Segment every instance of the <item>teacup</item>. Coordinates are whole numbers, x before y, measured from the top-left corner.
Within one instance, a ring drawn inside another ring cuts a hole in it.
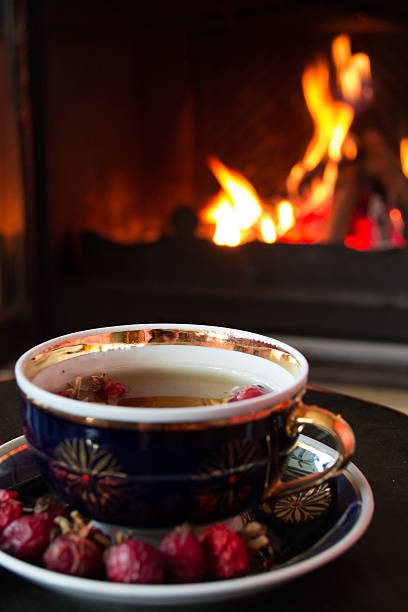
[[[16,380],[21,391],[23,430],[44,478],[70,507],[97,521],[142,529],[168,527],[187,521],[194,524],[205,524],[235,515],[264,500],[271,500],[321,483],[335,476],[347,465],[354,451],[354,435],[348,424],[339,417],[318,407],[305,405],[302,401],[308,374],[308,365],[304,356],[286,344],[259,334],[219,327],[185,324],[141,324],[110,327],[61,336],[32,348],[20,357],[16,365]],[[175,369],[232,373],[237,377],[265,385],[268,391],[256,397],[236,401],[216,400],[205,405],[176,407],[134,407],[111,405],[69,397],[59,392],[79,376],[84,378],[102,372],[117,380],[123,371],[162,368],[170,365]],[[338,457],[334,464],[322,471],[286,482],[282,481],[282,466],[304,424],[312,424],[331,432],[337,446]]]

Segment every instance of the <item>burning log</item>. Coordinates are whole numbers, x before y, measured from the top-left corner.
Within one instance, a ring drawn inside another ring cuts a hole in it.
[[[338,178],[334,194],[331,211],[326,226],[322,242],[337,244],[343,244],[345,239],[349,232],[352,215],[357,206],[359,194],[358,179],[359,172],[356,164],[347,162],[340,166]]]

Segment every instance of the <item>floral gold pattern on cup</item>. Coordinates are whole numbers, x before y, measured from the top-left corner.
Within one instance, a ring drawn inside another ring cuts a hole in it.
[[[265,452],[260,443],[246,440],[234,440],[221,445],[217,451],[213,451],[201,464],[198,471],[200,480],[203,476],[208,476],[211,481],[218,477],[223,478],[224,484],[210,487],[196,497],[196,505],[202,513],[204,506],[209,513],[218,511],[223,513],[241,506],[245,501],[253,496],[254,489],[258,486],[257,478],[251,477],[251,470],[266,463]]]
[[[331,490],[328,484],[324,484],[319,486],[287,496],[277,500],[272,508],[267,504],[262,504],[262,509],[269,513],[272,509],[272,512],[276,518],[286,523],[303,523],[317,518],[323,515],[329,509],[332,498]]]
[[[88,439],[81,439],[75,438],[60,443],[55,450],[56,459],[51,464],[51,470],[58,483],[62,485],[67,494],[80,497],[88,511],[100,514],[107,509],[111,510],[118,507],[123,503],[125,496],[124,489],[126,485],[127,475],[121,471],[121,467],[113,455],[102,448],[97,444]]]
[[[231,441],[221,444],[218,450],[212,452],[208,457],[201,465],[199,471],[203,474],[207,474],[215,476],[221,475],[230,472],[235,472],[236,470],[245,471],[256,465],[260,461],[265,461],[265,452],[258,441],[253,442],[244,439]]]

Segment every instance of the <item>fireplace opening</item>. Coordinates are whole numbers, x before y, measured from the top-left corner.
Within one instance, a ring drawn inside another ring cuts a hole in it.
[[[262,331],[271,335],[408,343],[407,229],[408,225],[408,77],[406,70],[408,16],[396,3],[356,2],[351,9],[343,3],[330,7],[316,3],[287,10],[284,3],[256,1],[154,3],[152,7],[126,0],[115,2],[17,1],[6,3],[10,15],[8,35],[15,62],[10,66],[16,85],[26,197],[32,221],[26,230],[28,260],[35,251],[35,291],[31,293],[41,338],[104,324],[155,321],[209,323]]]
[[[221,236],[216,242],[232,246],[252,240],[304,243],[344,243],[353,248],[366,249],[404,246],[404,220],[407,187],[401,178],[399,151],[406,157],[407,133],[405,103],[407,83],[403,62],[406,32],[402,23],[352,13],[343,15],[314,6],[281,15],[275,1],[255,10],[253,3],[233,2],[224,5],[214,2],[197,3],[193,8],[179,2],[177,8],[161,2],[158,10],[134,7],[132,2],[108,3],[90,2],[86,9],[75,2],[56,7],[54,2],[43,0],[35,12],[34,44],[38,45],[33,70],[35,103],[42,123],[42,150],[50,223],[51,250],[57,255],[63,237],[88,231],[118,243],[153,242],[169,229],[168,220],[177,204],[189,202],[200,218],[200,236],[211,239],[215,220],[228,227],[232,237]]]

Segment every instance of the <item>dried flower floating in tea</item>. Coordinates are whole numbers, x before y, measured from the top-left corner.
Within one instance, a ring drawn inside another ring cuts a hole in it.
[[[122,383],[114,382],[103,373],[99,373],[91,376],[84,384],[81,376],[77,376],[74,382],[69,384],[66,390],[59,392],[59,395],[73,399],[84,401],[89,401],[88,393],[93,395],[93,401],[98,401],[108,403],[108,400],[119,398],[126,393],[128,389],[127,385]]]

